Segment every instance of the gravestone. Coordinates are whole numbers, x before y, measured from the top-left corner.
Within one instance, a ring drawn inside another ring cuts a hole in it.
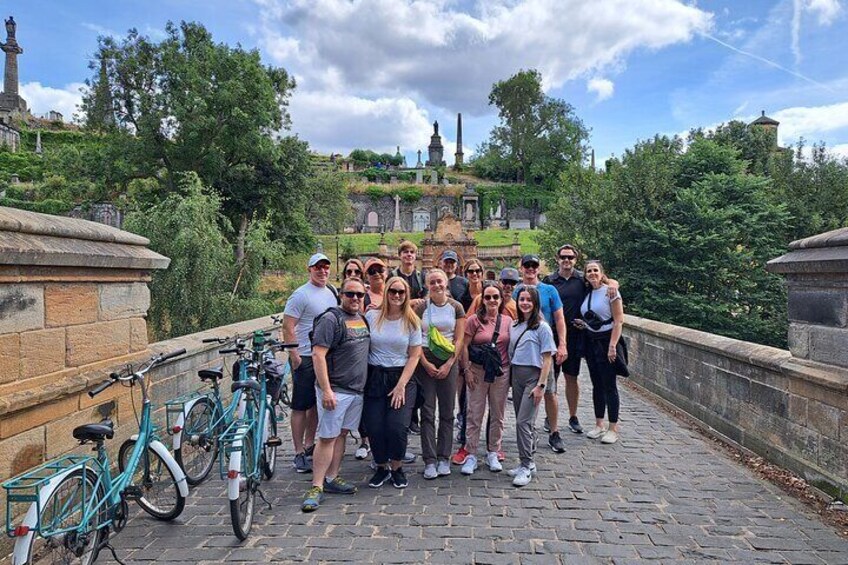
[[[430,178],[430,184],[433,185],[438,185],[438,171],[434,169],[434,170],[431,171]]]
[[[390,185],[397,185],[398,183],[398,177],[393,175],[393,176],[390,177]]]
[[[424,177],[423,170],[417,168],[416,173],[415,184],[422,184],[424,180]]]

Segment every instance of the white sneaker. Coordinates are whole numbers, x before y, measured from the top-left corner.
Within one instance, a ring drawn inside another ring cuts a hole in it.
[[[497,452],[488,452],[487,454],[486,461],[490,471],[495,473],[503,471],[502,463],[498,460],[498,456]]]
[[[423,473],[423,477],[428,480],[435,479],[438,475],[436,468],[436,465],[431,463],[426,465]]]
[[[513,485],[517,487],[525,486],[530,483],[532,478],[532,474],[531,470],[525,467],[521,466],[516,471],[513,481]]]
[[[464,475],[472,475],[477,468],[477,457],[474,455],[469,455],[466,459],[465,463],[461,466],[461,473]]]
[[[440,460],[437,464],[437,476],[447,476],[451,474],[450,463],[448,460]]]
[[[367,458],[370,451],[370,447],[365,444],[361,444],[359,448],[355,452],[355,458],[358,460],[363,460]]]
[[[520,469],[524,468],[521,464],[517,467],[509,470],[508,469],[507,474],[512,477],[515,477]],[[530,473],[535,475],[537,468],[535,462],[531,462],[529,468]]]
[[[602,436],[607,432],[607,428],[595,425],[590,431],[586,433],[586,437],[590,439],[597,439]]]
[[[601,443],[606,444],[613,444],[617,442],[619,438],[619,434],[616,431],[610,430],[603,435],[601,439]]]

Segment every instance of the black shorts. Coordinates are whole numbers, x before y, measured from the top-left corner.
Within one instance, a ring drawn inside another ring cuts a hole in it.
[[[316,406],[316,394],[315,387],[316,377],[311,356],[301,356],[301,363],[293,373],[293,388],[291,402],[291,410],[306,411]]]
[[[583,332],[570,327],[567,337],[567,343],[568,357],[562,365],[554,364],[554,378],[558,379],[560,372],[575,377],[579,375],[580,371],[581,361],[584,355],[584,347],[583,343],[584,339]]]

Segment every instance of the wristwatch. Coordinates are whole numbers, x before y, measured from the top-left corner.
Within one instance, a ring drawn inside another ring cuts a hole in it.
[[[547,388],[545,383],[539,383],[541,384],[537,384],[536,387],[543,389]]]

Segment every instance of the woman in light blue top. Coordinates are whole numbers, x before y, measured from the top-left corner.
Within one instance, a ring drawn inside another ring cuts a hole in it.
[[[551,328],[544,320],[540,310],[539,294],[534,285],[521,288],[517,298],[518,321],[510,328],[511,381],[513,393],[513,404],[516,417],[516,432],[520,463],[519,467],[510,471],[515,486],[526,486],[537,469],[533,459],[533,447],[535,443],[535,422],[539,404],[543,398],[551,370],[552,356],[557,350]]]

